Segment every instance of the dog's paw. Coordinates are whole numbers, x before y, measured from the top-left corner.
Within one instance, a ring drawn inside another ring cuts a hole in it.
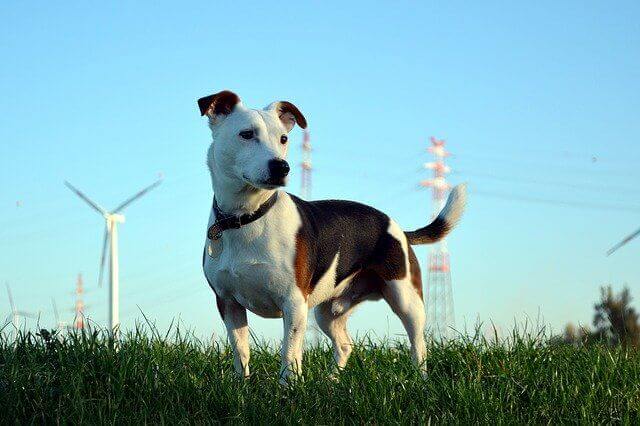
[[[327,376],[328,380],[332,381],[333,382],[338,382],[340,381],[340,377],[344,369],[344,367],[340,367],[336,365],[332,370],[330,374]]]
[[[302,374],[300,368],[296,368],[292,365],[287,366],[282,366],[280,372],[279,377],[279,381],[280,385],[285,386],[291,386],[295,382],[302,379]]]
[[[281,374],[280,376],[279,383],[282,387],[289,387],[293,386],[293,384],[299,381],[302,381],[302,376],[297,374],[291,373],[292,374],[285,375]]]
[[[235,369],[235,375],[240,379],[247,379],[251,377],[249,366],[243,366],[245,367]]]
[[[287,386],[288,388],[291,384],[291,382],[289,378],[287,377],[280,377],[279,381],[279,385],[286,388]]]
[[[327,379],[332,382],[336,382],[335,383],[339,382],[339,372],[333,372],[327,376]]]

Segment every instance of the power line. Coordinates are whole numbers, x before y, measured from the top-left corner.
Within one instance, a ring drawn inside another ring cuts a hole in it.
[[[626,164],[634,167],[640,159],[634,159],[627,156],[621,157],[616,157],[609,155],[602,155],[598,153],[579,152],[567,150],[539,149],[522,147],[517,151],[510,151],[506,148],[501,147],[491,152],[504,158],[515,158],[525,156],[556,158],[562,161],[570,160],[574,160],[591,163],[611,163]],[[478,152],[468,151],[464,151],[454,156],[487,157],[487,151]]]
[[[452,159],[456,161],[466,161],[464,160],[480,161],[483,163],[496,163],[508,166],[523,167],[535,167],[542,171],[559,170],[565,173],[582,174],[587,174],[591,176],[597,174],[610,176],[614,175],[627,177],[632,169],[608,168],[602,168],[599,163],[595,162],[590,163],[595,167],[585,168],[569,168],[566,163],[554,164],[547,161],[538,161],[534,159],[510,158],[501,157],[496,155],[482,155],[469,154],[465,155],[458,155]],[[637,170],[634,166],[633,170]]]
[[[602,185],[582,183],[576,183],[552,180],[535,179],[510,175],[498,175],[490,173],[484,173],[461,171],[452,173],[459,175],[468,176],[472,176],[511,183],[519,183],[539,185],[543,185],[546,187],[553,186],[590,191],[609,192],[607,193],[616,192],[627,194],[640,194],[640,191],[636,188],[617,187],[608,185]]]
[[[625,211],[637,213],[640,213],[640,206],[636,207],[626,205],[584,202],[577,201],[553,199],[538,197],[531,197],[498,192],[478,190],[474,189],[470,194],[512,201],[517,201],[549,205],[573,207],[585,209],[615,211]]]

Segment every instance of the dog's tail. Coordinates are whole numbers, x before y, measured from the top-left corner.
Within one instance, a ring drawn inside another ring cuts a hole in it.
[[[446,203],[444,207],[435,219],[428,225],[414,231],[410,231],[405,233],[407,237],[409,244],[416,245],[434,243],[445,237],[455,226],[463,213],[466,201],[466,184],[461,184],[453,188],[449,195]]]

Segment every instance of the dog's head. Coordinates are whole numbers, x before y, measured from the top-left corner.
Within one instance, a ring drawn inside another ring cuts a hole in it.
[[[223,174],[224,178],[234,180],[259,189],[272,189],[285,185],[289,169],[286,157],[289,143],[288,134],[297,123],[303,129],[307,127],[306,119],[294,104],[286,101],[274,102],[261,110],[245,108],[238,95],[228,90],[198,99],[201,115],[208,115],[213,141],[208,154],[208,165],[214,175]]]

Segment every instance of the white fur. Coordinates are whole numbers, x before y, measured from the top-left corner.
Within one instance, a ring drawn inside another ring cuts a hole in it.
[[[340,254],[338,251],[328,269],[319,280],[312,292],[308,298],[308,303],[310,308],[314,307],[320,303],[330,298],[334,294],[336,287],[336,271]]]
[[[285,159],[289,143],[283,145],[280,141],[281,136],[289,133],[274,109],[260,110],[247,109],[240,102],[228,116],[217,116],[210,118],[210,127],[212,131],[213,141],[208,151],[207,164],[211,174],[212,182],[219,206],[224,212],[241,214],[254,210],[267,199],[275,188],[263,182],[268,179],[268,162],[273,159]],[[255,140],[245,140],[238,134],[244,130],[253,130],[256,135]]]
[[[206,256],[204,264],[205,273],[216,293],[222,300],[225,322],[230,342],[234,349],[234,365],[239,374],[248,375],[249,348],[246,321],[246,309],[265,317],[285,317],[285,336],[282,355],[282,372],[284,381],[292,373],[299,373],[302,354],[302,339],[306,325],[307,304],[295,283],[294,261],[297,231],[302,223],[296,208],[288,194],[280,191],[277,201],[264,217],[241,228],[228,230],[221,234],[222,252],[214,260]],[[210,115],[209,120],[213,141],[208,151],[207,162],[211,175],[213,189],[221,211],[238,215],[253,212],[272,195],[276,188],[264,182],[269,178],[268,161],[286,158],[288,144],[281,144],[281,137],[289,131],[287,117],[279,118],[273,104],[263,110],[246,109],[240,102],[229,115]],[[246,130],[254,130],[254,140],[244,140],[239,133]],[[215,222],[215,214],[211,211],[208,226]]]
[[[391,220],[388,229],[388,233],[393,237],[400,242],[404,254],[406,275],[405,277],[387,282],[383,292],[385,299],[392,309],[401,319],[408,334],[411,345],[413,359],[418,365],[422,367],[424,358],[425,347],[424,336],[424,330],[426,319],[424,303],[411,281],[409,255],[409,245],[405,234],[400,227],[395,221]]]
[[[328,300],[332,300],[332,311],[334,315],[338,315],[348,308],[351,302],[351,297],[342,297],[357,272],[355,272],[338,283],[336,275],[336,271],[339,260],[340,253],[337,252],[329,268],[318,281],[308,299],[308,304],[310,308],[314,307]]]
[[[461,184],[454,187],[449,194],[445,205],[438,216],[442,218],[446,221],[450,228],[454,227],[459,221],[465,208],[466,200],[466,184]]]
[[[249,332],[246,314],[247,309],[263,317],[284,318],[284,336],[282,350],[281,382],[286,383],[291,375],[301,374],[303,340],[310,307],[316,306],[316,319],[322,330],[332,339],[336,363],[339,368],[344,367],[351,351],[351,340],[346,329],[346,322],[360,295],[348,287],[356,273],[336,284],[336,271],[339,259],[339,252],[335,257],[307,300],[297,286],[295,273],[296,237],[302,221],[295,204],[289,195],[279,190],[277,202],[263,217],[240,228],[225,230],[217,244],[222,244],[222,250],[217,250],[215,259],[205,254],[204,269],[207,278],[219,298],[230,343],[233,349],[235,370],[242,375],[249,376]],[[208,151],[207,162],[216,199],[221,211],[238,215],[253,212],[278,189],[268,184],[269,160],[286,158],[288,144],[281,144],[281,137],[290,131],[295,121],[289,113],[278,116],[274,103],[263,110],[247,109],[239,102],[230,114],[209,115],[209,120],[213,141]],[[383,296],[402,320],[411,340],[414,358],[419,364],[424,356],[424,305],[411,283],[408,244],[405,234],[395,221],[391,221],[387,232],[400,242],[405,258],[406,276],[388,282],[383,291]],[[447,216],[447,221],[457,221],[464,203],[464,188],[454,190],[442,213]],[[246,130],[254,130],[256,140],[244,140],[238,134]],[[215,213],[211,210],[208,225],[215,223]]]
[[[383,290],[383,294],[385,299],[395,313],[401,320],[407,332],[411,345],[412,355],[415,363],[423,369],[424,353],[425,355],[424,329],[426,321],[426,317],[424,303],[412,286],[411,280],[408,277],[404,279],[388,281]]]
[[[223,246],[221,253],[217,259],[205,258],[205,271],[217,294],[223,298],[233,298],[244,307],[261,316],[273,318],[281,317],[283,308],[291,296],[291,292],[300,292],[295,284],[295,273],[293,268],[296,234],[301,224],[296,208],[288,194],[279,191],[278,200],[271,210],[262,218],[239,229],[231,229],[222,233],[221,241]],[[216,221],[212,216],[209,225]]]
[[[355,272],[335,285],[334,289],[329,298],[324,300],[332,300],[331,311],[335,316],[341,314],[350,308],[352,304],[353,300],[353,295],[348,294],[347,290],[348,290],[351,283],[353,279],[357,272]]]

